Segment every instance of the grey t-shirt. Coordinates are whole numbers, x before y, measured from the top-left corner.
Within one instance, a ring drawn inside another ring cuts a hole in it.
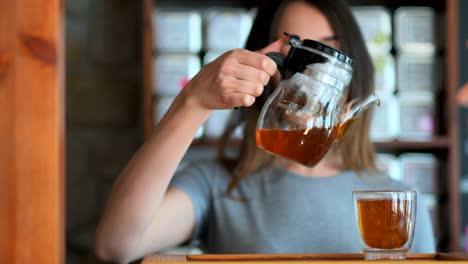
[[[199,161],[185,167],[174,176],[170,186],[186,192],[192,200],[195,210],[195,226],[191,242],[198,241],[201,248],[207,253],[360,253],[359,235],[354,218],[352,191],[359,190],[380,189],[409,190],[412,188],[383,175],[358,175],[350,170],[330,177],[306,177],[278,167],[269,168],[244,179],[232,193],[233,197],[243,197],[243,200],[233,199],[225,195],[231,176],[220,164],[213,161]],[[410,253],[435,253],[435,245],[432,227],[428,210],[418,199],[414,241]]]

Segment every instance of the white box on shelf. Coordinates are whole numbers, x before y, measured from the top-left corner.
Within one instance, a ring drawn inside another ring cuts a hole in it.
[[[160,96],[176,96],[188,81],[200,71],[201,67],[201,63],[199,57],[193,54],[161,54],[155,57],[154,78],[155,82],[154,93]]]
[[[400,162],[398,158],[398,157],[395,156],[390,154],[382,153],[378,153],[376,157],[376,161],[378,169],[386,173],[393,179],[398,181],[402,181],[401,168]]]
[[[430,7],[421,7],[407,6],[405,7],[400,7],[395,10],[394,16],[395,46],[399,51],[425,53],[432,53],[436,51],[438,41],[437,36],[437,29],[434,10]]]
[[[203,65],[210,63],[215,60],[229,50],[210,50],[206,52],[203,58]]]
[[[399,138],[403,140],[424,141],[430,140],[433,136],[435,132],[435,123],[436,123],[434,95],[427,92],[405,92],[398,95],[399,100],[400,124],[400,129]]]
[[[403,181],[423,193],[431,193],[433,194],[438,193],[438,162],[436,158],[433,154],[423,153],[406,153],[399,156],[401,162],[402,174]]]
[[[171,53],[196,53],[200,51],[202,47],[202,18],[200,13],[195,11],[180,11],[158,10],[153,11],[153,46],[158,52]]]
[[[372,141],[389,141],[398,138],[400,129],[399,126],[400,123],[399,118],[400,118],[398,100],[394,95],[390,95],[386,97],[379,97],[380,101],[380,106],[376,106],[372,108],[373,113],[371,122],[370,137]]]
[[[385,54],[381,54],[377,55],[377,54],[372,55],[372,58],[374,66],[374,85],[376,94],[380,97],[387,97],[393,95],[395,91],[396,83],[396,69],[394,57],[389,53]]]
[[[392,32],[391,15],[388,9],[382,6],[355,6],[357,7],[352,7],[352,11],[356,19],[365,41],[368,49],[371,53],[386,53],[390,51],[392,47]]]
[[[222,50],[238,48],[243,48],[245,44],[253,22],[252,14],[248,10],[240,9],[214,9],[204,12],[205,37],[205,41],[204,45],[206,50],[214,50],[218,49]]]
[[[397,55],[397,87],[398,91],[419,91],[436,92],[440,89],[439,80],[437,58],[431,54],[412,54],[405,53]]]
[[[153,104],[153,114],[154,122],[153,120],[154,125],[157,125],[166,113],[174,100],[174,97],[157,97]],[[204,126],[201,126],[198,130],[195,136],[195,138],[200,138],[203,136],[204,132]]]

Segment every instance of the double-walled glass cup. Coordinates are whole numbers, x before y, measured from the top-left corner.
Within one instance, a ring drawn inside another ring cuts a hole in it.
[[[416,210],[416,191],[388,191],[353,191],[353,201],[356,220],[360,235],[360,243],[366,260],[402,260],[406,258],[406,254],[410,249],[412,245],[415,224]]]

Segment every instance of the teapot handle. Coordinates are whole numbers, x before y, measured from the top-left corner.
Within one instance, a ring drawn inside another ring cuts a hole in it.
[[[284,78],[283,67],[286,56],[280,53],[274,52],[270,52],[265,55],[267,56],[273,60],[276,64],[279,72],[280,72],[281,78],[282,80]]]

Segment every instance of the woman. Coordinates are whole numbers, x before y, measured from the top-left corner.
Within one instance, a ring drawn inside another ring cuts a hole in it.
[[[340,143],[336,144],[318,164],[311,168],[270,155],[256,147],[254,130],[259,111],[270,88],[263,88],[276,73],[276,65],[265,54],[272,51],[286,53],[288,48],[282,39],[266,45],[286,32],[297,34],[304,38],[317,40],[339,48],[356,60],[355,73],[347,96],[348,100],[364,97],[372,92],[372,65],[360,33],[349,9],[342,0],[286,1],[277,5],[271,2],[260,8],[245,50],[236,50],[226,53],[212,63],[204,67],[180,93],[150,138],[131,160],[116,182],[106,210],[98,227],[96,241],[96,253],[101,259],[125,262],[188,241],[201,241],[202,248],[208,253],[291,253],[360,252],[358,241],[359,237],[353,218],[351,191],[358,189],[409,189],[377,172],[374,157],[374,150],[368,136],[369,132],[370,113],[365,113],[354,123]],[[245,135],[238,158],[230,159],[224,155],[225,144],[221,144],[219,161],[210,161],[189,165],[174,175],[179,164],[198,129],[214,109],[227,109],[241,106],[223,138],[225,143],[236,124],[246,122]],[[419,205],[413,252],[434,252],[434,240],[427,210]]]

